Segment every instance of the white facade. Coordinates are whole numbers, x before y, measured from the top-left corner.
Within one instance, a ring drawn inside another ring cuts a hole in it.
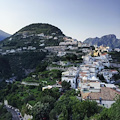
[[[69,70],[65,72],[62,72],[62,76],[61,80],[63,81],[70,82],[71,86],[71,87],[75,89],[76,87],[76,76],[78,71],[76,67],[72,67],[67,69]]]

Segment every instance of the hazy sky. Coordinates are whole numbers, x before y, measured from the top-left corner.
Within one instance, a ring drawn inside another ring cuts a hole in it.
[[[79,40],[82,41],[90,37],[100,37],[104,35],[111,34],[115,34],[119,39],[120,37],[120,0],[0,0],[0,29],[11,34],[15,33],[16,32],[23,27],[32,23],[48,23],[58,27],[62,30],[65,35],[70,36]]]

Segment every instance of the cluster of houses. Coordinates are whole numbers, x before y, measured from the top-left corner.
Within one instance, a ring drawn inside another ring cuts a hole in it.
[[[43,33],[38,33],[40,34],[29,32],[31,31],[22,31],[24,32],[19,32],[14,35],[14,36],[9,38],[9,42],[10,41],[14,40],[14,37],[19,36],[19,39],[23,39],[24,43],[25,45],[26,43],[26,46],[21,47],[16,49],[5,49],[7,50],[0,49],[0,54],[3,55],[10,54],[14,53],[27,51],[31,50],[35,50],[39,48],[37,48],[33,45],[29,46],[28,44],[28,47],[27,44],[32,43],[30,41],[26,41],[26,38],[32,37],[36,37],[40,39],[40,44],[37,44],[41,47],[44,47],[45,46],[45,42],[46,38],[48,41],[50,39],[57,40],[61,38],[63,38],[63,36],[62,35],[58,36],[57,35],[56,37],[57,33],[51,33],[51,35],[46,35]]]
[[[90,53],[94,56],[98,56],[102,55],[103,52],[107,52],[112,51],[112,49],[108,47],[105,47],[102,45],[98,47],[95,45],[95,50],[91,52],[93,53]]]
[[[16,77],[12,77],[6,80],[4,81],[9,84],[10,83],[12,83],[16,81]]]
[[[89,44],[83,43],[79,41],[78,41],[75,39],[70,38],[66,36],[64,37],[63,38],[64,42],[60,42],[59,45],[60,46],[49,46],[44,48],[50,52],[57,53],[57,56],[61,56],[59,57],[66,55],[66,53],[69,53],[73,51],[81,50],[81,52],[86,53],[92,52],[92,51]]]
[[[36,50],[36,47],[30,46],[26,47],[22,47],[15,49],[8,49],[3,52],[2,53],[2,49],[0,53],[3,55],[9,54],[12,53],[10,54],[14,53],[26,51],[33,50],[31,51]]]
[[[62,72],[62,76],[61,80],[64,81],[70,82],[72,88],[77,89],[79,89],[81,94],[82,99],[88,99],[97,101],[98,103],[103,105],[106,107],[110,107],[113,102],[114,104],[116,95],[120,95],[119,89],[113,84],[113,80],[111,79],[114,74],[118,74],[118,72],[117,70],[109,69],[105,69],[110,67],[110,65],[111,55],[110,57],[107,53],[103,53],[104,50],[105,52],[107,48],[104,48],[103,46],[98,49],[100,50],[101,48],[100,54],[97,56],[93,57],[89,54],[85,56],[83,56],[83,62],[80,66],[79,68],[75,67],[72,67],[68,68],[68,70],[64,72]],[[99,79],[98,75],[103,75],[105,82],[103,82]]]
[[[21,31],[23,32],[19,32],[15,35],[17,36],[21,36],[21,38],[26,38],[34,36],[39,37],[45,39],[52,39],[57,40],[58,38],[57,36],[56,38],[56,33],[51,33],[51,35],[46,35],[43,33],[36,33],[29,31]],[[62,37],[64,36],[59,36],[59,38]],[[12,38],[8,39],[11,40],[12,40]]]
[[[19,32],[15,35],[14,36],[9,38],[9,41],[12,41],[13,40],[15,36],[17,36],[21,37],[22,40],[23,38],[24,43],[26,46],[21,47],[14,49],[8,49],[4,50],[0,49],[0,54],[3,55],[15,53],[27,51],[31,51],[32,49],[32,51],[36,50],[41,49],[41,47],[48,51],[53,53],[57,53],[57,56],[63,56],[68,52],[65,52],[70,50],[75,51],[81,49],[83,53],[87,53],[91,52],[90,45],[88,44],[86,44],[66,36],[56,36],[56,33],[52,33],[51,35],[46,35],[43,33],[37,34],[26,31],[22,31],[24,32]],[[40,48],[37,48],[33,45],[29,46],[29,44],[27,47],[27,44],[32,43],[29,41],[24,41],[24,39],[34,36],[40,38],[40,42],[39,40],[40,43],[38,44]],[[58,46],[45,46],[45,40],[48,39],[55,39],[53,40],[63,39],[63,42],[60,42]]]

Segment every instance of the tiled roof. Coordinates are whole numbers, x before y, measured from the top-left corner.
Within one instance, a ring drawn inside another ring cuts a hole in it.
[[[103,53],[105,54],[101,54],[103,55],[107,55],[107,53]]]
[[[100,96],[102,99],[103,100],[112,100],[110,101],[114,100],[117,95],[120,95],[120,92],[117,92],[116,90],[109,88],[105,87],[101,87],[101,91],[97,93],[89,93],[88,96],[89,96],[91,100],[99,100]],[[86,95],[85,97],[82,98],[87,99]]]

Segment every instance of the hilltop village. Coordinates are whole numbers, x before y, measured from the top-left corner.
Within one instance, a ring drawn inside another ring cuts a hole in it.
[[[63,35],[59,30],[56,32],[52,31],[52,32],[46,34],[41,32],[32,32],[26,27],[12,36],[8,38],[0,43],[0,51],[1,67],[0,78],[1,82],[0,87],[0,105],[4,104],[6,109],[11,113],[14,119],[27,120],[29,119],[34,120],[76,120],[80,119],[82,120],[86,119],[93,120],[93,118],[96,120],[101,120],[106,119],[103,117],[114,118],[113,114],[109,114],[111,111],[111,108],[114,112],[118,103],[119,105],[120,86],[120,65],[120,61],[119,57],[120,53],[120,49],[116,48],[112,49],[108,47],[103,45],[99,46],[96,45],[92,46],[88,44],[78,41],[70,37]],[[36,25],[32,25],[36,28],[37,28]],[[44,26],[42,23],[40,26]],[[115,113],[116,115],[118,111]],[[3,106],[0,109],[1,110]]]

